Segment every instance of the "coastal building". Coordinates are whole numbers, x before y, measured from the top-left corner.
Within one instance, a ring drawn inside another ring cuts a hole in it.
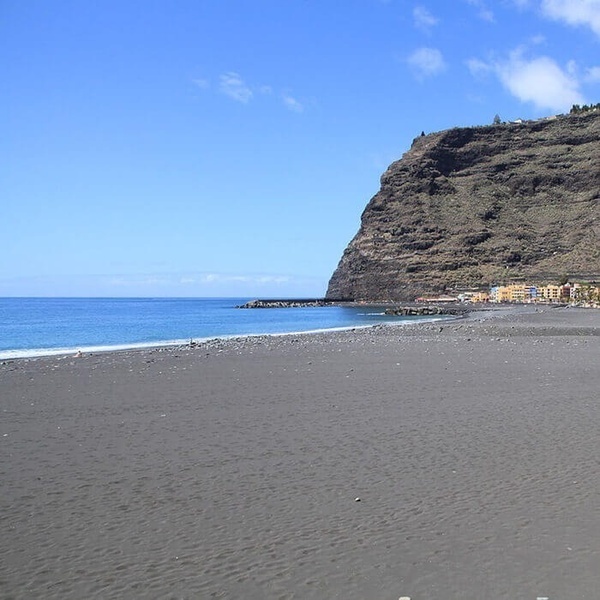
[[[483,303],[487,302],[498,303],[531,303],[540,302],[544,303],[561,302],[569,302],[587,306],[596,306],[600,301],[600,288],[593,284],[567,283],[563,285],[548,284],[540,286],[525,283],[523,284],[512,284],[504,286],[493,286],[487,291],[470,291],[464,292],[455,297],[450,296],[424,297],[417,298],[416,301],[430,303],[459,302]]]
[[[471,298],[471,302],[478,303],[485,303],[490,301],[490,292],[481,291],[473,294]]]
[[[490,289],[490,301],[499,303],[504,302],[510,302],[527,303],[535,301],[538,296],[538,289],[534,286],[523,284],[513,284],[506,286],[496,286]]]
[[[554,302],[558,302],[561,298],[562,286],[550,284],[549,285],[538,287],[538,297],[543,300]]]
[[[512,302],[524,303],[526,299],[526,293],[525,286],[521,285],[513,285],[508,287],[509,301]]]
[[[582,287],[581,284],[575,283],[567,283],[561,287],[561,298],[568,300],[574,300],[577,295],[577,290]]]
[[[600,287],[593,284],[588,284],[584,285],[580,284],[572,284],[570,292],[570,298],[572,302],[575,302],[583,306],[596,306],[600,305]]]

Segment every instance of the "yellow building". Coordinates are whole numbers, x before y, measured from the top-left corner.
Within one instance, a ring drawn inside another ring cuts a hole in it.
[[[525,286],[521,285],[509,285],[507,286],[501,286],[495,289],[494,300],[496,302],[523,302],[525,297]]]
[[[494,291],[493,298],[494,302],[509,302],[511,297],[511,292],[508,286],[498,286]]]
[[[557,285],[551,285],[541,286],[538,289],[538,297],[545,300],[552,301],[559,301],[561,297],[562,287]]]
[[[487,292],[482,292],[484,291],[480,292],[477,292],[472,295],[470,301],[474,303],[482,303],[489,302],[490,300],[490,294]]]
[[[526,298],[526,290],[524,285],[513,285],[509,286],[510,300],[512,302],[524,302]]]
[[[492,302],[506,302],[521,303],[530,302],[537,297],[537,288],[534,286],[523,284],[512,284],[512,285],[496,287],[491,290],[490,298]]]

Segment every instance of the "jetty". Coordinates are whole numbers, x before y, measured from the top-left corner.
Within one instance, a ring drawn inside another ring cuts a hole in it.
[[[250,301],[242,305],[236,306],[236,308],[248,309],[259,308],[290,308],[315,307],[336,306],[353,303],[353,299],[317,298],[303,298],[299,299],[258,299]]]

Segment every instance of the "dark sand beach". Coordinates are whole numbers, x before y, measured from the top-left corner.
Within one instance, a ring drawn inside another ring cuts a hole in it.
[[[451,323],[378,328],[335,333],[217,341],[190,347],[12,361],[0,365],[0,598],[86,599],[91,598],[372,599],[393,600],[504,599],[597,600],[600,596],[600,316],[598,310],[523,307],[475,314]]]

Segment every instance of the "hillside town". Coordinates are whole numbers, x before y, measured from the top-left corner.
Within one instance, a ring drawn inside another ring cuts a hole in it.
[[[568,282],[563,284],[548,284],[544,285],[524,284],[513,284],[502,286],[493,286],[487,290],[461,292],[455,295],[447,295],[435,297],[421,297],[416,299],[417,302],[458,302],[481,303],[559,303],[598,308],[600,307],[600,286],[595,284],[572,283]]]

